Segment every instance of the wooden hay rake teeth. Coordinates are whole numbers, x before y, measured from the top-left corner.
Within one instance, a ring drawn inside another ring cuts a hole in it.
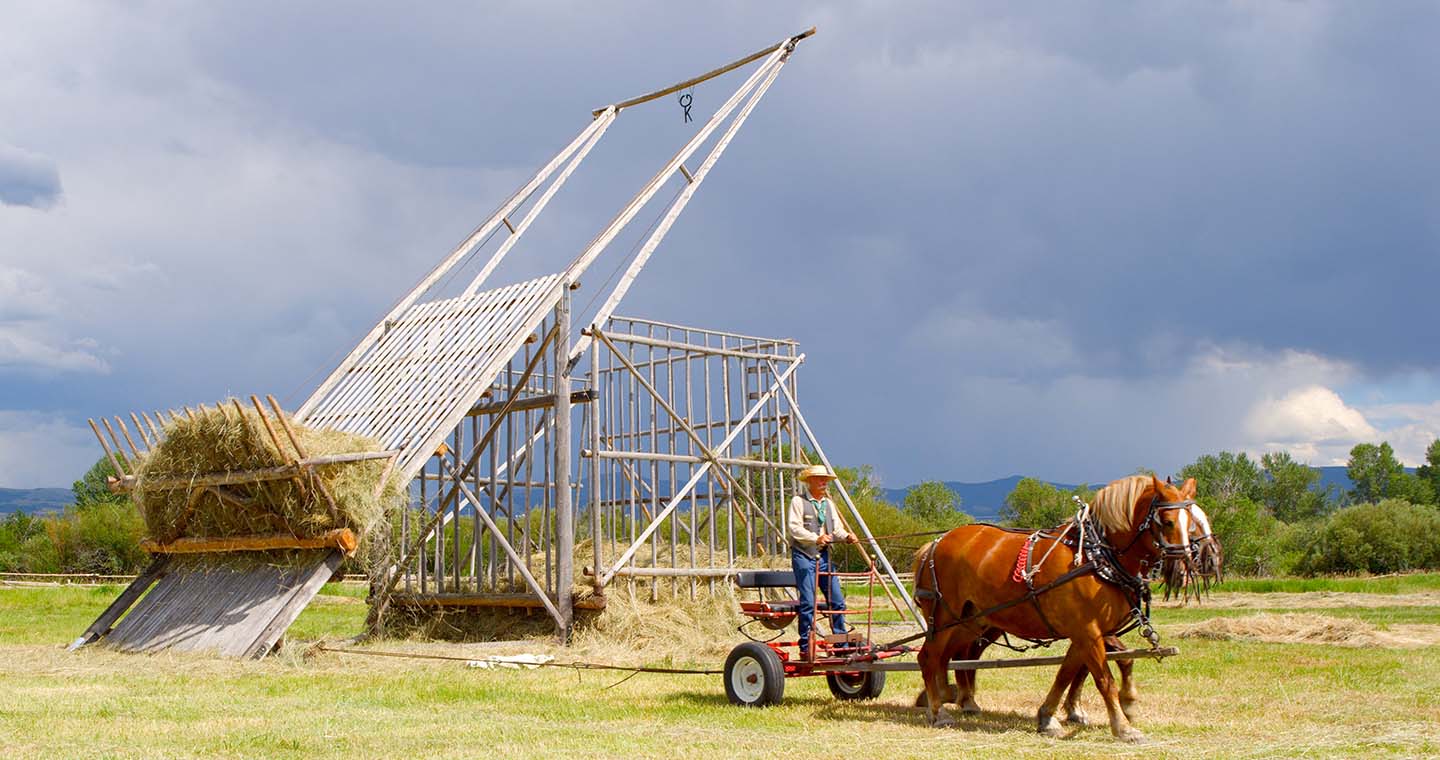
[[[302,535],[277,512],[265,514],[277,523],[275,532],[217,537],[184,535],[198,498],[208,494],[225,507],[252,511],[260,488],[273,481],[291,480],[305,497],[323,501],[333,521],[339,522],[337,503],[315,468],[383,459],[394,465],[396,451],[363,452],[311,457],[284,411],[271,395],[268,411],[257,396],[249,397],[260,427],[251,433],[264,436],[286,462],[279,466],[252,469],[234,468],[181,478],[157,478],[144,481],[147,491],[185,490],[187,507],[172,530],[178,537],[166,542],[146,538],[140,546],[153,557],[150,564],[69,648],[76,648],[103,640],[106,646],[124,651],[212,651],[231,656],[260,657],[272,650],[299,613],[357,546],[359,540],[349,528],[333,528],[316,535]],[[130,413],[134,436],[122,417],[88,421],[116,473],[107,483],[115,493],[132,493],[139,482],[139,464],[165,442],[167,426],[198,417],[188,406],[180,412]],[[216,404],[213,410],[201,405],[199,415],[218,413],[249,426],[247,411],[238,399]]]

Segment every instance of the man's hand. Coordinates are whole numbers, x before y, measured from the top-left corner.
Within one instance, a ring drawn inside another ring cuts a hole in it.
[[[832,536],[829,534],[823,533],[817,536],[817,548],[823,549],[831,544],[833,540]]]
[[[846,543],[851,544],[859,544],[860,542],[859,538],[855,534],[851,533],[852,534],[847,534]]]

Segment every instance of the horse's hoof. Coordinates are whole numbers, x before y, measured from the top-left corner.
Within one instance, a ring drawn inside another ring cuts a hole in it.
[[[1042,735],[1054,739],[1060,739],[1064,737],[1065,733],[1062,727],[1057,724],[1056,725],[1042,728],[1037,732]]]
[[[1146,743],[1147,739],[1141,731],[1133,728],[1128,728],[1117,736],[1119,740],[1127,743],[1138,744]]]
[[[917,696],[914,703],[914,707],[921,708],[928,708],[928,699],[927,692],[922,689]]]
[[[1072,725],[1084,727],[1090,725],[1087,714],[1082,710],[1077,709],[1069,712],[1066,717],[1065,721]]]
[[[968,715],[979,715],[982,711],[981,707],[977,704],[973,698],[967,697],[962,702],[960,706],[960,713]]]
[[[1053,738],[1061,738],[1064,734],[1064,730],[1060,723],[1054,716],[1042,713],[1037,716],[1037,731],[1041,734]]]
[[[936,715],[929,719],[929,725],[934,728],[940,729],[952,727],[956,725],[955,721],[948,713],[943,710],[939,710]]]

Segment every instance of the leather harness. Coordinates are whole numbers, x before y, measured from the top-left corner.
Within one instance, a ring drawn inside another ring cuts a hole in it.
[[[1161,502],[1157,493],[1131,542],[1119,552],[1104,538],[1103,527],[1091,516],[1078,537],[1069,537],[1068,527],[1079,521],[1073,518],[1059,534],[1053,529],[1031,533],[1017,558],[1017,574],[1027,587],[1027,592],[1023,595],[967,616],[959,614],[951,608],[941,592],[934,560],[936,551],[944,536],[930,544],[925,562],[931,577],[931,589],[916,589],[916,599],[932,599],[936,601],[925,631],[888,644],[885,648],[898,646],[923,638],[929,640],[940,630],[965,624],[1025,603],[1031,604],[1051,635],[1049,639],[1026,639],[1034,644],[1046,646],[1062,638],[1045,615],[1038,601],[1040,596],[1075,579],[1092,573],[1101,580],[1120,589],[1130,603],[1131,610],[1119,627],[1109,635],[1119,636],[1139,628],[1151,646],[1158,646],[1159,638],[1149,620],[1151,593],[1142,568],[1141,575],[1130,575],[1120,563],[1120,556],[1128,552],[1142,536],[1153,527],[1156,515],[1161,510],[1187,507],[1195,501]],[[1059,541],[1091,558],[1057,578],[1038,587],[1033,584],[1034,569],[1029,549],[1040,538]],[[942,626],[936,626],[941,605],[953,619]],[[1174,548],[1159,535],[1156,540],[1164,553]],[[1021,558],[1025,567],[1024,572],[1018,572]],[[1015,530],[991,525],[1009,533]]]

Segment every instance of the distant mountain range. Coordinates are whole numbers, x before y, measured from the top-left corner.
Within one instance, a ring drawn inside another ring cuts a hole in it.
[[[981,482],[946,481],[945,484],[960,495],[964,511],[981,520],[993,520],[997,518],[1005,499],[1023,476],[1015,475],[1010,477]],[[18,511],[32,513],[60,510],[72,500],[72,490],[60,488],[13,489],[0,488],[0,514]],[[1321,474],[1320,487],[1335,486],[1338,493],[1344,493],[1352,487],[1344,466],[1317,467]],[[914,486],[882,490],[886,498],[896,504],[902,504],[906,495]],[[1077,485],[1048,481],[1057,488],[1070,489]],[[1109,481],[1095,481],[1088,484],[1093,487]]]
[[[964,511],[979,520],[997,520],[1005,498],[1022,478],[1019,474],[1005,478],[981,482],[944,481],[946,485],[961,496],[961,506]],[[1318,486],[1322,489],[1334,485],[1337,495],[1348,492],[1353,486],[1346,473],[1346,466],[1326,466],[1315,468],[1321,476]],[[897,505],[902,504],[906,495],[914,486],[882,490],[886,498]],[[1066,490],[1075,488],[1078,484],[1068,484],[1051,481],[1046,481],[1057,488]],[[1109,480],[1097,480],[1086,483],[1092,488],[1105,484]]]
[[[14,489],[0,488],[0,514],[14,512],[36,513],[59,510],[74,500],[71,489],[61,488]]]

